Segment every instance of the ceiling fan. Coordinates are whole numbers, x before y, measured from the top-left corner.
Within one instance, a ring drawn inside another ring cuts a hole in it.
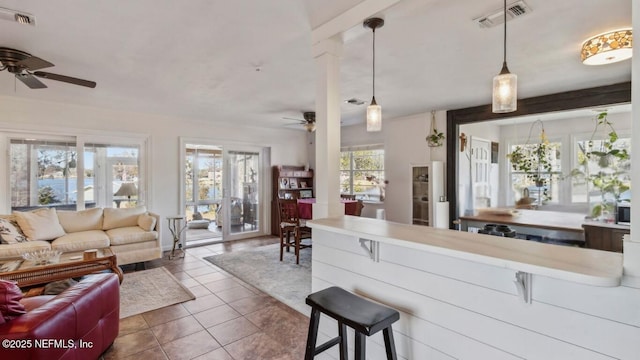
[[[35,77],[64,82],[71,84],[92,88],[96,88],[96,82],[42,71],[36,71],[44,68],[53,67],[54,64],[25,52],[18,50],[2,47],[0,47],[0,71],[6,70],[15,75],[15,77],[31,89],[35,89],[48,88],[45,84]]]
[[[315,131],[315,122],[316,118],[315,116],[315,112],[311,111],[307,111],[309,112],[303,112],[303,118],[305,119],[300,119],[285,117],[283,117],[283,119],[292,120],[298,121],[300,125],[302,125],[306,131],[311,132]]]

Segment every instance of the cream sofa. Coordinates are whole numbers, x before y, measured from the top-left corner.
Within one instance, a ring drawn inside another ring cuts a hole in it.
[[[109,247],[117,257],[118,264],[123,265],[161,258],[162,254],[160,242],[160,219],[157,214],[149,213],[144,206],[133,208],[95,208],[79,211],[64,211],[51,208],[44,208],[26,212],[15,212],[10,215],[0,215],[0,236],[2,240],[0,247],[0,260],[4,259],[20,257],[23,253],[43,249],[52,249],[64,252],[76,252],[92,249]]]

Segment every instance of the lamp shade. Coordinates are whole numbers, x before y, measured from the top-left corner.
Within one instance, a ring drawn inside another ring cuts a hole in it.
[[[122,183],[120,187],[113,196],[127,196],[125,197],[137,196],[138,191],[137,188],[134,183],[130,182],[126,183]]]
[[[505,113],[512,112],[517,110],[517,75],[509,73],[505,65],[500,74],[496,75],[493,79],[492,111],[495,113]]]
[[[581,57],[583,64],[588,65],[601,65],[613,63],[625,60],[632,57],[632,29],[623,29],[597,35],[585,41],[582,46]]]
[[[374,97],[371,104],[367,108],[367,117],[366,115],[367,131],[370,132],[374,132],[381,131],[381,125],[382,127],[381,118],[382,120],[381,111],[381,106],[376,103]]]

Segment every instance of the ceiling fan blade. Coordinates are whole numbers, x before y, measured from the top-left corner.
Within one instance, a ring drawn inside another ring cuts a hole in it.
[[[31,71],[39,70],[40,69],[54,66],[54,64],[40,58],[33,56],[32,56],[17,62],[15,66],[23,67]]]
[[[38,89],[47,88],[47,86],[29,73],[21,73],[19,74],[15,74],[15,77],[22,82],[31,89]]]
[[[68,83],[76,85],[83,86],[91,88],[95,88],[97,84],[93,81],[85,80],[77,78],[56,74],[45,72],[37,71],[32,74],[39,77]]]
[[[296,118],[286,117],[282,117],[282,119],[287,120],[296,121],[300,123],[301,124],[307,123],[306,122],[306,121],[302,119]]]

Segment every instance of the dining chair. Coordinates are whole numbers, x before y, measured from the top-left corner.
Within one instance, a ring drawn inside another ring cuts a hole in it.
[[[296,199],[279,199],[278,204],[280,219],[280,227],[279,231],[280,237],[280,261],[283,261],[283,254],[285,247],[289,253],[291,245],[295,248],[296,264],[299,264],[300,256],[300,249],[310,248],[312,244],[302,244],[301,241],[303,237],[310,238],[310,228],[301,225],[298,209],[298,204]],[[293,240],[292,242],[291,235],[293,235]]]

